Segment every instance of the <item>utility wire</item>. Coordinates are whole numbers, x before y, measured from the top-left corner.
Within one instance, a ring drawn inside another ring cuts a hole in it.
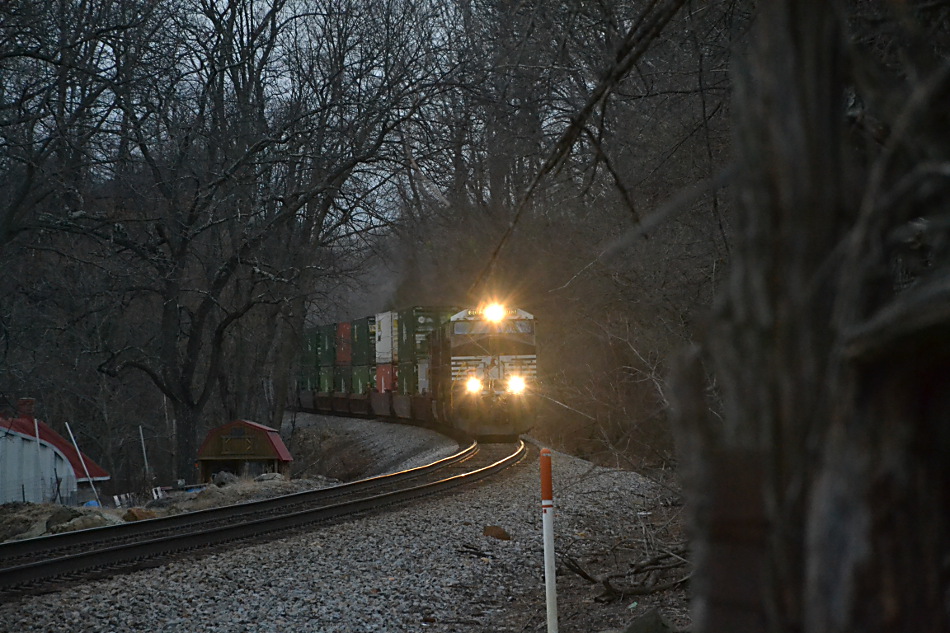
[[[632,25],[618,50],[613,63],[589,97],[583,108],[575,115],[546,160],[519,201],[513,217],[485,266],[469,289],[473,295],[486,278],[490,276],[500,253],[512,234],[534,192],[544,177],[562,166],[593,112],[628,73],[687,0],[651,0],[646,9],[636,22]]]

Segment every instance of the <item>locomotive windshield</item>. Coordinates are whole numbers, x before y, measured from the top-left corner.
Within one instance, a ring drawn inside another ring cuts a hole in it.
[[[504,320],[500,322],[478,321],[455,321],[453,333],[457,335],[474,334],[532,334],[534,331],[534,322],[530,320],[517,319],[519,320]]]

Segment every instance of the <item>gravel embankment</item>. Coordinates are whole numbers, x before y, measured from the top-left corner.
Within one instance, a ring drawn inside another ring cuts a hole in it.
[[[296,477],[322,475],[345,481],[408,469],[452,454],[458,450],[457,442],[431,430],[407,425],[381,423],[367,420],[301,413],[288,415],[281,433],[296,458],[293,468]]]
[[[201,631],[211,633],[266,632],[435,632],[545,631],[538,463],[534,459],[508,472],[501,482],[481,484],[460,491],[448,498],[418,501],[381,516],[365,517],[258,545],[157,568],[0,605],[0,631],[53,633],[142,631],[157,632]],[[596,560],[605,543],[618,542],[636,528],[644,500],[658,497],[657,487],[633,473],[593,467],[585,461],[554,453],[557,549],[579,559]],[[561,600],[561,631],[600,631],[619,628],[661,597],[605,606],[593,601],[598,593],[571,574],[558,579],[565,592]],[[511,535],[510,541],[483,536],[484,527],[498,525]],[[398,453],[417,440],[406,438],[404,446],[387,448]],[[666,598],[672,606],[682,604],[681,595]]]

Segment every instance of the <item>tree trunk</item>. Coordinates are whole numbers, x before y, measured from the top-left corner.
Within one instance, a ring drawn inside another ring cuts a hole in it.
[[[811,491],[806,546],[805,630],[810,632],[863,631],[873,632],[950,630],[950,615],[947,602],[950,521],[950,468],[947,457],[950,446],[950,393],[945,379],[950,373],[946,328],[938,350],[908,356],[879,358],[855,370],[851,415],[833,418],[818,476]]]
[[[851,631],[950,631],[946,594],[948,585],[950,488],[946,455],[950,454],[950,391],[950,292],[945,269],[917,280],[917,286],[903,293],[895,290],[885,241],[911,218],[927,215],[926,198],[885,204],[889,183],[899,183],[916,165],[888,159],[905,145],[915,152],[913,138],[896,139],[866,174],[845,134],[844,24],[829,3],[780,0],[762,4],[748,61],[736,84],[737,211],[740,229],[732,272],[704,348],[723,403],[723,422],[717,426],[704,416],[698,359],[685,368],[674,387],[681,447],[690,450],[696,559],[694,630],[700,633],[727,630],[824,633]]]
[[[176,403],[174,408],[177,423],[176,428],[176,457],[175,474],[177,479],[183,480],[187,483],[196,483],[198,475],[196,467],[198,448],[198,434],[200,411],[197,407],[191,407],[186,404]]]

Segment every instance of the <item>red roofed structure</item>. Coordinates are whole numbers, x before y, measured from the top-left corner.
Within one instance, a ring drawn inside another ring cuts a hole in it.
[[[199,477],[201,482],[210,482],[214,473],[224,471],[243,476],[254,476],[268,472],[274,472],[289,476],[290,463],[293,459],[276,429],[249,420],[237,420],[211,430],[208,434],[198,452]]]
[[[33,399],[21,399],[18,403],[17,417],[6,417],[0,414],[0,503],[15,501],[75,503],[83,501],[92,494],[83,494],[93,483],[110,480],[110,474],[86,455],[77,451],[73,444],[33,415]]]

